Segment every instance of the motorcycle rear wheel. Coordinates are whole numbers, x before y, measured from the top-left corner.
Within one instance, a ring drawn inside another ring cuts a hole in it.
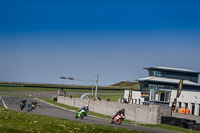
[[[112,120],[110,120],[110,124],[113,124],[115,122]]]

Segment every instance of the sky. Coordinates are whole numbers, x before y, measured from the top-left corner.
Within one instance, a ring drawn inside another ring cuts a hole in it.
[[[22,0],[18,1],[10,0],[0,0],[0,81],[38,83],[67,84],[82,85],[91,85],[91,82],[83,81],[78,81],[89,79],[96,80],[99,73],[99,86],[106,86],[122,81],[135,81],[136,79],[148,76],[148,72],[142,68],[148,67],[159,66],[181,68],[200,71],[200,13],[200,0],[193,0],[189,1],[185,0],[142,0],[138,1],[134,0],[109,0],[93,1],[72,0],[74,1],[62,0],[55,1],[47,0]],[[59,76],[73,77],[75,81],[59,79]]]

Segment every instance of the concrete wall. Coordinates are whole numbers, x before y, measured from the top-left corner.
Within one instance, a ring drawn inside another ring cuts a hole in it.
[[[162,113],[160,112],[163,112],[161,107],[156,105],[152,105],[148,106],[136,104],[131,104],[115,102],[101,101],[95,101],[86,99],[72,98],[60,96],[58,96],[57,102],[60,103],[80,108],[85,106],[88,105],[89,105],[89,110],[94,112],[102,114],[111,116],[117,112],[117,111],[123,109],[121,108],[125,108],[126,112],[125,113],[126,119],[142,123],[153,124],[160,124],[161,122],[161,117]]]
[[[200,123],[200,116],[191,115],[183,114],[172,112],[172,117],[180,118],[184,118],[192,120],[196,120],[196,123]]]

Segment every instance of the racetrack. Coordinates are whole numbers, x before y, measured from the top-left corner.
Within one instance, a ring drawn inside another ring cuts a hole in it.
[[[31,113],[43,115],[54,117],[58,117],[60,118],[67,119],[75,121],[82,121],[88,123],[104,125],[116,127],[123,128],[140,131],[147,132],[158,133],[162,132],[163,133],[172,133],[172,131],[163,130],[151,128],[134,125],[127,124],[123,123],[121,125],[111,124],[110,125],[109,120],[95,117],[91,116],[84,117],[84,119],[76,119],[75,116],[75,112],[55,106],[39,100],[36,100],[38,105],[39,105],[38,107],[30,112]],[[3,96],[1,101],[0,104],[6,107],[6,108],[18,111],[22,111],[21,110],[19,107],[20,101],[23,99],[18,97]],[[29,104],[34,100],[32,99],[27,98],[27,104]],[[27,111],[26,107],[22,112],[26,112]]]

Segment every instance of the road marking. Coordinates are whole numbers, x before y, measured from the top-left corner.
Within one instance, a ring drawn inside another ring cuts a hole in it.
[[[2,97],[2,101],[3,103],[5,108],[8,109],[8,108],[4,102],[3,98]]]

